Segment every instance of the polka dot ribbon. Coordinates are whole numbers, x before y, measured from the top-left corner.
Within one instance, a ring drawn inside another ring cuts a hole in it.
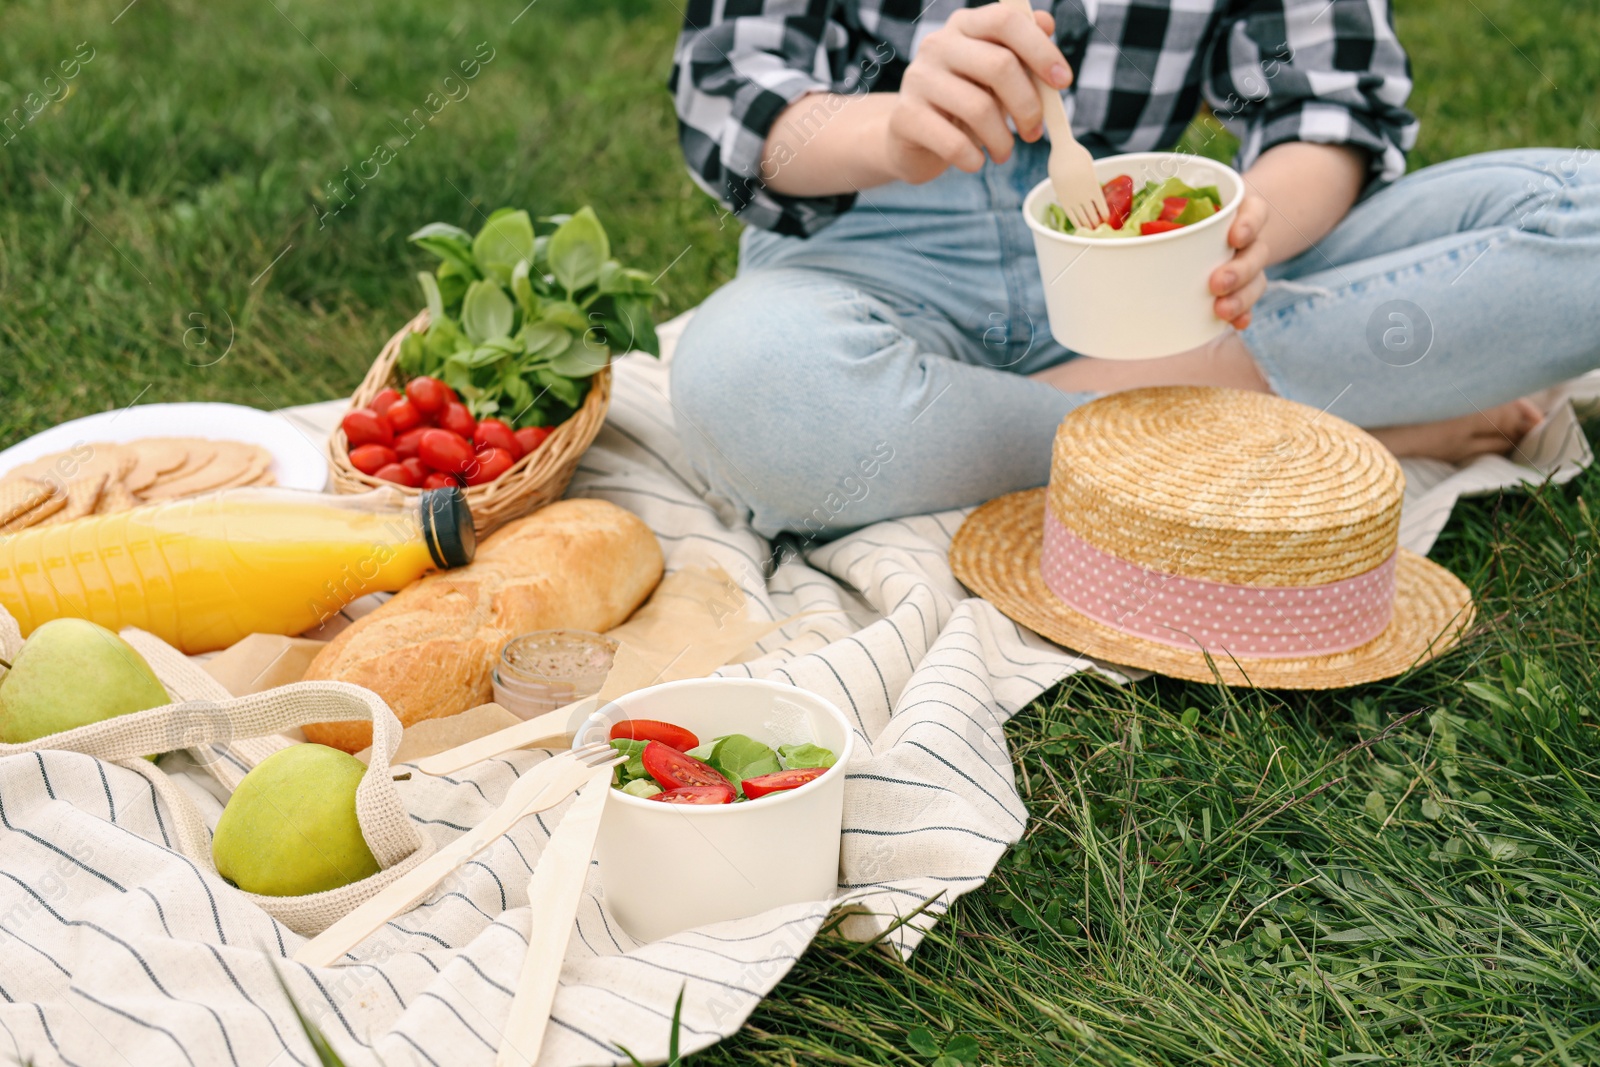
[[[1067,607],[1121,632],[1170,646],[1257,658],[1288,658],[1336,653],[1361,646],[1383,632],[1392,617],[1396,583],[1396,553],[1368,572],[1343,580],[1316,586],[1264,587],[1211,582],[1153,570],[1112,556],[1069,531],[1047,508],[1040,568],[1045,584]]]

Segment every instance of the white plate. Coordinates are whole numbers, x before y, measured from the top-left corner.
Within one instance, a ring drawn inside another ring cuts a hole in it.
[[[279,486],[322,492],[329,476],[323,436],[285,412],[268,412],[245,406],[221,403],[158,403],[108,411],[60,424],[0,452],[0,477],[16,466],[43,456],[72,449],[77,444],[104,441],[123,443],[151,437],[192,437],[242,442],[263,447],[274,457],[270,470]]]

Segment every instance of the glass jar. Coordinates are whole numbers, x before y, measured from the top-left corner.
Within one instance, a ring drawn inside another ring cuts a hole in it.
[[[611,668],[618,645],[616,641],[598,633],[576,630],[559,629],[533,632],[515,637],[504,646],[492,677],[495,702],[525,720],[598,693]]]

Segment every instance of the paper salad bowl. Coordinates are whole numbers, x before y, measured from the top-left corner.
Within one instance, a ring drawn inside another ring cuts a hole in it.
[[[752,679],[704,678],[665,683],[626,694],[597,711],[575,732],[574,747],[606,737],[612,723],[627,718],[657,719],[685,727],[703,738],[741,732],[770,745],[811,742],[833,750],[837,763],[814,781],[793,790],[735,804],[711,806],[665,804],[610,790],[596,843],[606,906],[631,936],[651,942],[689,928],[755,915],[778,906],[832,898],[837,888],[845,769],[853,754],[853,730],[842,712],[828,701],[793,686]]]
[[[1192,186],[1216,185],[1224,200],[1221,209],[1207,219],[1168,233],[1124,239],[1093,238],[1060,233],[1043,222],[1045,207],[1056,199],[1048,179],[1036,185],[1024,200],[1023,211],[1034,240],[1052,335],[1066,348],[1081,355],[1120,360],[1159,358],[1195,348],[1231,328],[1214,315],[1208,275],[1232,256],[1226,237],[1245,190],[1240,174],[1224,164],[1196,155],[1156,152],[1117,155],[1095,160],[1096,180],[1102,184],[1123,173],[1132,176],[1136,190],[1147,182],[1176,177]]]

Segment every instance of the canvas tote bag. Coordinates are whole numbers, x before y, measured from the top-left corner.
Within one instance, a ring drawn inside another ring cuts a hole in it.
[[[175,849],[214,873],[210,833],[198,808],[184,789],[147,756],[182,750],[230,792],[255,764],[290,743],[281,732],[315,722],[369,721],[374,729],[370,761],[356,791],[356,810],[362,833],[381,869],[369,877],[334,890],[300,896],[246,895],[252,902],[296,932],[309,936],[318,934],[433,853],[432,841],[411,822],[394,787],[390,761],[400,743],[403,728],[391,710],[374,692],[348,683],[325,681],[300,682],[242,697],[232,697],[217,681],[181,653],[152,635],[129,627],[121,634],[148,662],[174,702],[19,744],[0,744],[0,757],[47,749],[75,751],[113,763],[147,778],[173,819]],[[0,607],[0,654],[12,662],[24,642],[14,619]]]

